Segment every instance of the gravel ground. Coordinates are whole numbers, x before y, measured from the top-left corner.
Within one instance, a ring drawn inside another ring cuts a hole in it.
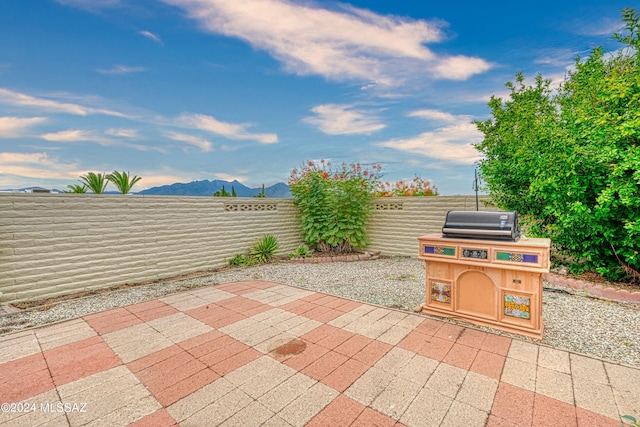
[[[130,304],[193,288],[242,280],[263,280],[292,285],[378,305],[411,311],[425,300],[425,270],[423,261],[405,258],[388,258],[370,261],[316,264],[284,263],[265,265],[221,271],[187,279],[163,282],[80,298],[0,316],[0,334],[72,318],[112,308]],[[543,296],[544,344],[634,366],[640,366],[640,305],[597,299],[570,289],[552,285],[545,282]],[[498,333],[526,340],[527,338],[493,330]]]

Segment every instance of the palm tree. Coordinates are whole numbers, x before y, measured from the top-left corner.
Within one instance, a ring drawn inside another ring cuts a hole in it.
[[[67,185],[68,190],[63,190],[64,193],[86,193],[88,187],[84,184],[80,185],[74,185],[76,184],[72,185]]]
[[[103,194],[108,183],[104,173],[100,174],[97,174],[93,172],[88,172],[87,175],[80,176],[80,181],[84,183],[92,192],[96,194]]]
[[[130,176],[128,172],[122,172],[114,171],[114,172],[106,176],[106,179],[114,184],[122,194],[127,194],[131,189],[141,178],[137,176]]]

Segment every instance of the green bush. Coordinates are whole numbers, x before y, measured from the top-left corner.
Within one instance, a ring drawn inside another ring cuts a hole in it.
[[[366,235],[366,224],[371,212],[371,203],[374,198],[374,191],[379,179],[380,166],[372,165],[371,170],[362,168],[360,164],[343,165],[335,168],[328,162],[322,160],[319,164],[309,161],[300,168],[292,171],[289,181],[290,189],[295,203],[299,210],[304,241],[311,247],[321,251],[348,252],[364,247],[368,242]]]
[[[550,86],[550,82],[539,75],[532,86],[525,85],[523,74],[517,74],[515,83],[507,83],[511,96],[506,101],[493,97],[489,103],[492,114],[491,119],[475,123],[485,139],[475,147],[485,155],[480,162],[480,171],[494,203],[504,209],[518,211],[532,236],[549,237],[559,250],[573,259],[572,271],[577,274],[586,269],[596,271],[610,279],[629,277],[640,278],[640,131],[640,15],[632,9],[624,9],[622,18],[626,24],[626,34],[613,36],[626,47],[605,55],[602,48],[595,48],[587,59],[576,58],[574,71],[569,72],[566,81],[555,91]]]
[[[305,245],[301,245],[297,247],[295,251],[294,251],[287,256],[290,258],[305,258],[309,256],[310,254],[309,248]]]
[[[249,250],[249,256],[255,260],[259,263],[263,263],[271,261],[273,257],[275,252],[279,246],[277,239],[271,235],[264,235],[260,240],[255,241]]]
[[[252,258],[244,254],[237,254],[229,260],[229,265],[234,266],[248,266],[255,265],[257,262]]]

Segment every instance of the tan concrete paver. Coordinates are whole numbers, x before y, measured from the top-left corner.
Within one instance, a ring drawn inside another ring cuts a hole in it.
[[[631,415],[635,414],[637,419],[640,414],[640,369],[636,369],[610,363],[605,363],[605,368],[607,372],[611,386],[612,386],[615,400],[621,415]]]
[[[228,374],[227,379],[248,395],[255,399],[260,397],[279,385],[289,378],[293,376],[297,371],[266,356],[262,356],[266,359],[273,362],[269,367],[255,375],[248,376],[246,375],[233,376]],[[233,373],[241,371],[246,367],[261,359],[256,359],[256,361],[250,363],[238,369]],[[252,373],[255,372],[253,366],[250,366],[247,371]]]
[[[420,385],[421,387],[425,385],[439,364],[439,362],[435,360],[416,354],[411,359],[408,363],[407,362],[398,373],[398,377],[402,378]]]
[[[321,383],[317,383],[310,388],[280,411],[277,415],[281,417],[287,422],[292,425],[302,427],[312,418],[334,399],[338,396],[338,392]]]
[[[395,345],[399,343],[405,337],[412,331],[407,328],[395,325],[394,325],[376,339],[391,345]],[[384,319],[380,321],[385,324]]]
[[[266,354],[287,343],[296,338],[296,336],[290,334],[285,332],[279,332],[278,334],[254,346],[254,349]]]
[[[360,317],[356,314],[351,313],[353,312],[347,312],[328,322],[329,325],[341,328],[343,328],[348,325],[357,320]]]
[[[20,332],[0,337],[0,364],[6,363],[15,360],[41,352],[40,351],[40,347],[34,331],[23,331]]]
[[[458,427],[462,426],[467,427],[485,427],[488,417],[488,412],[483,411],[465,403],[454,400],[451,405],[449,410],[440,426],[441,427]]]
[[[72,412],[66,413],[71,425],[92,425],[96,426],[113,425],[126,425],[156,411],[162,407],[138,379],[124,365],[77,380],[72,383],[58,387],[62,403],[69,403],[86,404],[84,412]]]
[[[265,393],[257,399],[258,401],[270,410],[277,413],[278,412],[317,383],[317,381],[301,373],[296,373],[278,385]]]
[[[157,330],[163,335],[173,342],[178,343],[197,336],[204,334],[213,330],[211,327],[181,312],[149,321],[148,320],[147,324]]]
[[[408,328],[412,330],[415,328],[424,321],[423,317],[417,315],[409,314],[404,318],[397,323],[395,324],[398,326]]]
[[[169,406],[167,410],[172,417],[179,423],[180,423],[192,415],[198,413],[211,403],[217,401],[236,388],[232,383],[224,378],[218,378],[218,379],[202,388]]]
[[[77,319],[33,330],[43,351],[46,350],[86,339],[98,335],[95,331],[87,322],[82,319]]]
[[[571,369],[569,355],[567,351],[560,350],[544,346],[539,346],[538,359],[538,366],[564,373],[569,374],[571,373]]]
[[[420,385],[398,377],[395,377],[389,384],[374,400],[371,404],[372,408],[394,419],[398,420],[421,390],[422,388]]]
[[[498,386],[498,381],[473,372],[468,372],[460,388],[455,400],[477,409],[486,413],[490,412]]]
[[[57,405],[62,402],[55,390],[50,390],[45,392],[24,400],[20,402],[23,408],[28,408],[23,412],[0,412],[0,425],[19,426],[69,426],[64,413],[57,412]]]
[[[467,371],[444,363],[440,363],[425,385],[425,387],[433,390],[452,399],[456,397],[461,386],[464,381]]]
[[[539,366],[537,371],[536,386],[535,392],[566,403],[574,405],[573,387],[571,375],[567,374]]]
[[[161,301],[175,308],[180,311],[186,311],[203,306],[235,297],[237,295],[218,289],[213,289],[210,291],[204,292],[194,291],[184,292],[160,298]]]
[[[274,415],[274,416],[262,424],[262,427],[287,427],[291,426],[291,425],[278,415]]]
[[[180,422],[180,427],[190,427],[217,426],[253,402],[251,398],[239,389],[234,389],[218,399],[210,401],[211,403],[198,412],[193,413],[190,417]]]
[[[392,312],[388,309],[382,308],[381,307],[377,307],[372,310],[363,316],[363,318],[367,319],[369,322],[373,322],[377,321],[390,314]]]
[[[527,390],[535,391],[536,377],[537,365],[508,357],[507,356],[504,366],[501,378],[502,381]]]
[[[309,319],[304,322],[287,330],[286,332],[295,336],[299,337],[323,325],[318,321],[311,319]]]
[[[393,375],[397,376],[410,361],[414,357],[415,353],[396,347],[394,347],[374,365],[377,368]]]
[[[150,354],[168,347],[175,343],[147,324],[143,323],[102,335],[103,339],[120,358],[125,364]]]
[[[367,371],[346,390],[344,394],[361,403],[367,406],[369,406],[375,399],[387,386],[394,379],[394,375],[373,367]]]
[[[619,414],[613,393],[611,387],[582,377],[573,376],[573,388],[576,406],[614,419],[618,419],[620,415],[626,414]]]
[[[517,340],[514,339],[511,344],[507,357],[529,363],[530,364],[537,364],[539,346],[535,344]]]
[[[264,329],[269,326],[259,321],[250,317],[235,322],[217,329],[220,331],[235,338],[237,336],[248,336],[260,329]]]
[[[442,423],[453,401],[452,398],[445,396],[430,388],[424,387],[418,394],[401,417],[399,421],[409,427],[438,426]]]
[[[261,427],[265,422],[273,417],[274,413],[256,401],[254,401],[221,424],[221,426],[228,427]]]
[[[574,378],[581,378],[589,380],[591,382],[599,384],[608,385],[609,383],[608,378],[605,371],[603,362],[598,360],[571,353],[570,355],[571,373]]]
[[[379,319],[379,320],[392,325],[396,325],[407,317],[409,316],[409,314],[394,310],[387,310],[388,312],[385,316]],[[408,326],[402,326],[406,328]]]

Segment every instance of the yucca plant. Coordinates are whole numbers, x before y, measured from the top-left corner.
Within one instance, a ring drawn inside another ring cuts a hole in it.
[[[88,172],[87,175],[80,176],[80,181],[86,185],[92,192],[96,194],[103,194],[108,183],[104,173],[100,174],[97,174],[93,172]]]
[[[110,182],[111,182],[117,187],[121,194],[125,194],[129,193],[132,188],[141,178],[137,176],[130,176],[129,172],[123,172],[115,171],[105,177]]]
[[[86,193],[87,189],[87,186],[83,184],[84,185],[77,185],[73,184],[75,185],[67,185],[68,190],[63,190],[64,193],[75,193],[77,194]]]
[[[263,263],[271,261],[275,252],[279,246],[277,239],[271,235],[265,235],[260,239],[253,243],[249,251],[249,255],[257,261]]]

